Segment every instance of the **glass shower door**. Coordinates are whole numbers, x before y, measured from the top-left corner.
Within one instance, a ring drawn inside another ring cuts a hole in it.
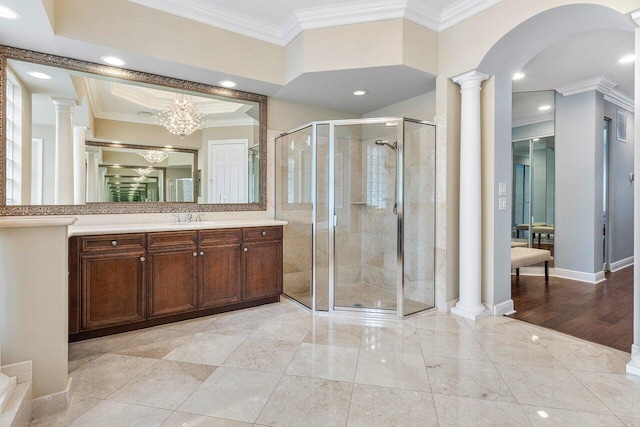
[[[397,239],[398,228],[396,188],[397,182],[397,123],[381,123],[335,125],[332,149],[333,169],[333,197],[334,229],[333,236],[334,258],[334,308],[361,308],[377,310],[396,310],[397,304],[398,262]]]

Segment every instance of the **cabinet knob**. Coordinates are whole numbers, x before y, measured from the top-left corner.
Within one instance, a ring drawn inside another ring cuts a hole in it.
[[[247,252],[248,250],[248,248],[246,247],[244,247],[244,251]]]
[[[143,256],[141,258],[140,256],[140,261],[143,262],[147,259]]]
[[[267,234],[267,232],[266,231],[262,231],[261,234],[262,236],[266,236]]]
[[[203,256],[204,255],[204,251],[200,251],[200,256]]]
[[[195,258],[198,254],[197,252],[196,252],[194,252],[192,253]]]
[[[117,245],[117,241],[116,240],[112,240],[114,241],[111,241],[112,246],[116,246]]]

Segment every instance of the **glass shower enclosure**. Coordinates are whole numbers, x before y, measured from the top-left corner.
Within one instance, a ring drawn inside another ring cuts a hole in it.
[[[401,118],[378,118],[313,122],[276,138],[275,218],[288,221],[284,231],[284,294],[315,312],[363,312],[371,316],[405,316],[434,307],[435,293],[435,126],[427,122]]]

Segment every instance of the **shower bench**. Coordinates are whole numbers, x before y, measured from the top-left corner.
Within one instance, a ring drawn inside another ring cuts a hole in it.
[[[519,268],[538,264],[544,261],[545,277],[545,282],[548,282],[549,276],[549,262],[551,259],[551,253],[547,250],[522,247],[511,247],[511,270],[516,269],[516,276],[519,276]]]

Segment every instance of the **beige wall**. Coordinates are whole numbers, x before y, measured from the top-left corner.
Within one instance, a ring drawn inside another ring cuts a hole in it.
[[[146,145],[157,146],[161,147],[168,145],[178,148],[198,149],[200,147],[202,131],[197,131],[181,139],[180,136],[169,133],[163,126],[159,125],[135,123],[103,119],[95,119],[94,137],[111,141],[119,141],[123,143]]]
[[[268,129],[273,130],[278,130],[283,132],[288,131],[313,121],[339,119],[360,118],[360,116],[353,113],[293,102],[272,98],[268,98]]]
[[[363,115],[363,117],[369,117],[373,118],[380,117],[405,117],[420,120],[433,121],[436,110],[436,90],[423,94],[370,112]]]

